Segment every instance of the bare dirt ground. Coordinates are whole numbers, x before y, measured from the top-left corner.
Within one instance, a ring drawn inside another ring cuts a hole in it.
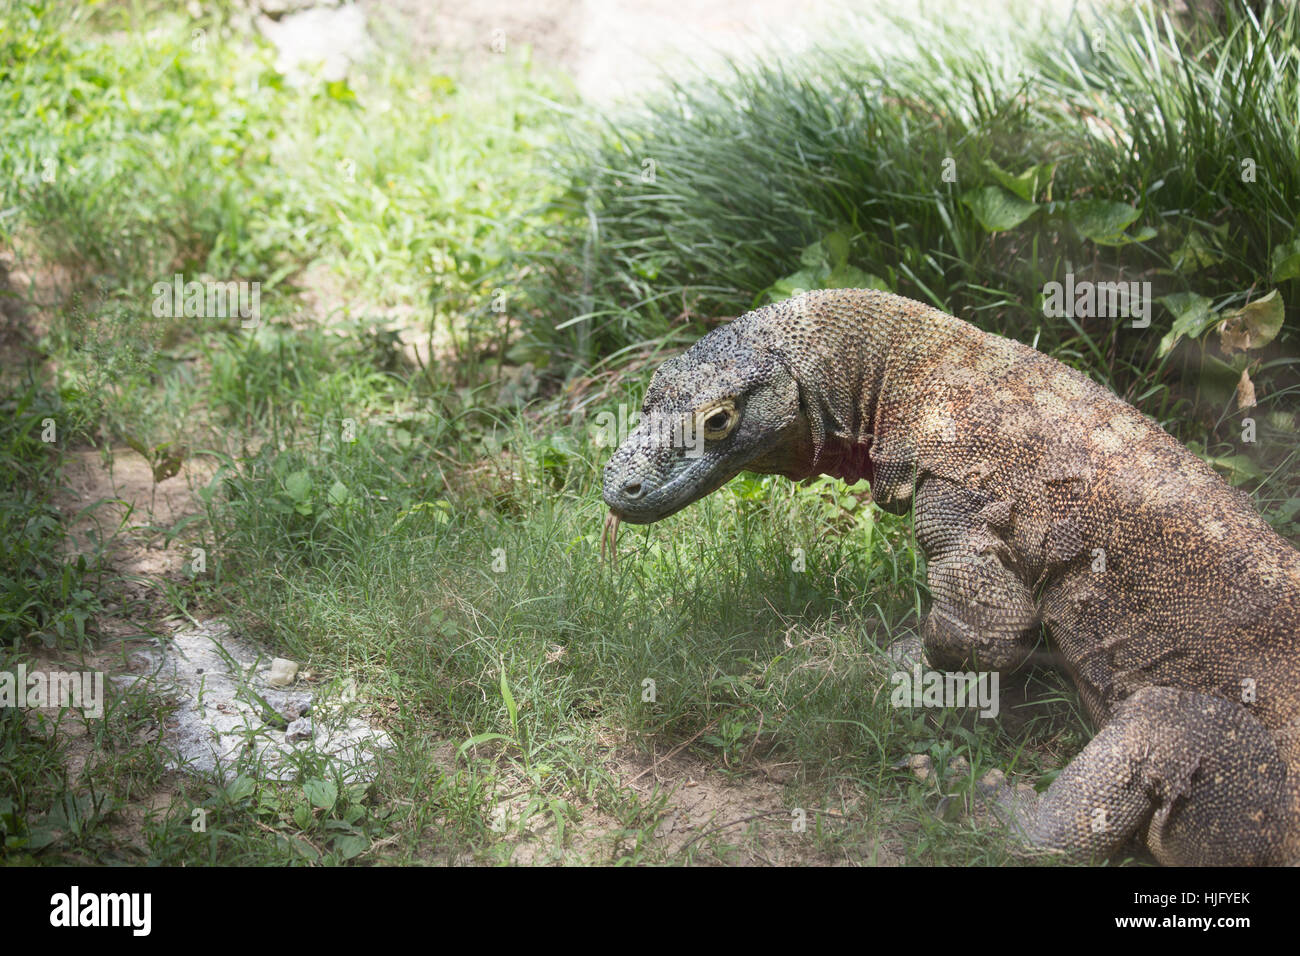
[[[172,576],[178,582],[189,552],[179,540],[166,547],[164,537],[183,519],[202,510],[193,490],[210,479],[215,469],[207,459],[186,459],[177,475],[156,484],[151,464],[139,453],[123,446],[111,449],[110,454],[88,449],[73,451],[65,475],[68,485],[59,501],[80,550],[88,553],[97,537],[107,542],[109,560],[118,573],[156,577]]]

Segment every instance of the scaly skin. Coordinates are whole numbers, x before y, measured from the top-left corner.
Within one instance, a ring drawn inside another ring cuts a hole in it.
[[[1035,804],[1020,807],[1015,821],[1030,845],[1074,857],[1103,858],[1138,833],[1159,861],[1174,864],[1275,864],[1300,858],[1300,555],[1204,463],[1133,407],[1056,360],[911,300],[870,290],[827,290],[752,312],[715,331],[658,370],[646,394],[643,420],[607,463],[603,496],[617,520],[655,522],[720,487],[742,470],[802,479],[819,474],[870,481],[875,501],[894,514],[913,508],[917,541],[927,557],[932,605],[922,629],[926,655],[939,668],[1009,671],[1023,663],[1045,623],[1100,732]]]

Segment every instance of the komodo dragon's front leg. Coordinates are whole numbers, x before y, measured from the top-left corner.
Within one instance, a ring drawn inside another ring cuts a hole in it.
[[[1275,861],[1283,846],[1294,784],[1287,781],[1287,767],[1269,730],[1241,706],[1222,698],[1168,687],[1144,687],[1125,700],[1093,740],[1061,772],[1043,795],[1027,800],[1001,784],[986,785],[1027,847],[1057,854],[1066,859],[1101,859],[1115,852],[1135,835],[1144,834],[1146,844],[1158,861],[1167,865],[1258,865]]]
[[[1286,765],[1270,732],[1242,706],[1223,698],[1166,687],[1146,687],[1124,701],[1090,744],[1064,769],[1042,797],[1028,800],[1003,785],[990,786],[1026,847],[1077,859],[1105,858],[1140,833],[1159,862],[1175,865],[1249,865],[1270,862],[1282,848],[1289,806]],[[917,541],[928,558],[932,607],[923,627],[923,643],[929,663],[941,669],[975,668],[1006,672],[1019,666],[1034,646],[1037,618],[1032,594],[1019,575],[1013,553],[1004,538],[1011,517],[1007,508],[933,475],[919,481],[914,510]]]
[[[1034,645],[1037,616],[1031,592],[1012,566],[1011,552],[1002,536],[1010,517],[1009,505],[984,502],[966,490],[936,476],[921,479],[915,501],[915,534],[929,564],[927,577],[933,604],[923,627],[923,645],[931,665],[952,671],[970,666],[1000,672],[1012,671],[1022,663]]]

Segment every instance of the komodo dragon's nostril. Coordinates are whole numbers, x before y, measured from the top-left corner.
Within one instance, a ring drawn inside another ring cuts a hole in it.
[[[643,485],[641,481],[633,481],[627,483],[624,487],[623,491],[626,497],[633,499],[641,497],[643,493]]]

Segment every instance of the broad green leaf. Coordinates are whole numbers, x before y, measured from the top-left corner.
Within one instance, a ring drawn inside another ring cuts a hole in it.
[[[225,793],[228,800],[235,803],[251,795],[255,789],[255,781],[246,775],[239,775],[225,787]]]
[[[438,524],[443,524],[449,522],[450,504],[440,499],[433,502],[417,502],[410,507],[400,512],[395,523],[395,527],[399,527],[415,514],[426,513]]]
[[[1273,516],[1279,523],[1288,522],[1295,518],[1300,511],[1300,498],[1292,497],[1283,502],[1277,509]]]
[[[1090,199],[1066,203],[1066,217],[1083,237],[1096,243],[1105,245],[1124,244],[1132,239],[1121,234],[1140,216],[1139,210],[1124,203],[1105,200]]]
[[[1271,272],[1273,281],[1278,282],[1293,278],[1300,278],[1300,238],[1272,249],[1271,258]]]
[[[1227,315],[1219,327],[1221,346],[1226,354],[1260,348],[1272,341],[1279,332],[1284,320],[1284,304],[1276,288],[1267,295]]]
[[[827,235],[822,241],[823,246],[826,252],[826,261],[833,271],[843,267],[847,262],[850,252],[849,236],[842,231],[838,230]]]
[[[35,851],[42,849],[52,844],[58,839],[59,835],[55,830],[38,824],[31,827],[25,839],[25,845],[28,850]]]
[[[1172,264],[1175,271],[1190,274],[1213,265],[1222,259],[1199,231],[1192,230],[1179,248],[1172,256]]]
[[[890,291],[884,280],[877,276],[859,269],[851,265],[845,264],[834,269],[821,283],[821,287],[829,289],[866,288]]]
[[[299,470],[290,474],[286,479],[285,484],[286,490],[292,499],[299,502],[306,500],[310,497],[312,486],[312,480],[309,472],[305,470]]]
[[[800,265],[808,269],[826,268],[828,265],[826,249],[821,242],[815,242],[802,249],[800,256]]]
[[[340,505],[346,502],[351,496],[347,486],[339,480],[335,480],[328,491],[327,496],[330,503],[334,505]]]
[[[1002,186],[1023,200],[1032,202],[1046,187],[1056,169],[1057,163],[1051,163],[1035,165],[1018,175],[1013,176],[1000,168],[990,160],[984,160],[984,166]]]
[[[1036,203],[1026,201],[1020,197],[997,186],[987,186],[969,191],[961,197],[961,202],[971,209],[983,228],[991,232],[1003,231],[1015,228],[1031,216],[1039,208]]]
[[[1211,309],[1212,300],[1195,293],[1187,292],[1168,295],[1158,300],[1175,316],[1170,332],[1162,338],[1158,352],[1159,357],[1167,355],[1184,335],[1194,339],[1200,336],[1218,316]]]
[[[342,859],[348,860],[357,856],[369,847],[369,840],[365,837],[358,834],[341,834],[332,841],[334,849],[338,851]]]
[[[311,493],[313,484],[309,472],[305,470],[301,470],[291,473],[285,480],[286,490],[293,502],[293,509],[302,515],[307,516],[312,515]]]
[[[281,834],[276,834],[280,846],[287,847],[300,857],[313,861],[318,860],[322,854],[312,844],[299,837],[286,837]]]
[[[1231,485],[1237,486],[1253,480],[1259,480],[1264,477],[1264,473],[1256,463],[1246,455],[1236,455],[1207,459],[1210,464],[1227,472],[1227,479]]]
[[[669,261],[669,257],[662,255],[654,255],[634,260],[631,264],[632,270],[637,274],[652,281],[657,279],[663,268]]]
[[[328,96],[335,101],[349,105],[357,105],[357,98],[354,92],[345,80],[331,80],[326,82],[325,89]]]
[[[331,781],[318,778],[311,778],[304,783],[304,792],[310,802],[314,806],[327,811],[334,806],[338,796],[337,786]]]
[[[780,302],[807,291],[820,288],[823,272],[815,272],[811,270],[801,270],[793,274],[777,281],[768,289],[767,293],[772,302]]]
[[[523,340],[510,347],[506,353],[506,359],[509,364],[520,366],[530,362],[537,368],[542,368],[549,364],[550,358],[550,352],[547,346],[534,340]],[[410,442],[410,436],[408,432],[405,439],[399,439],[399,443],[404,440],[408,446]]]

